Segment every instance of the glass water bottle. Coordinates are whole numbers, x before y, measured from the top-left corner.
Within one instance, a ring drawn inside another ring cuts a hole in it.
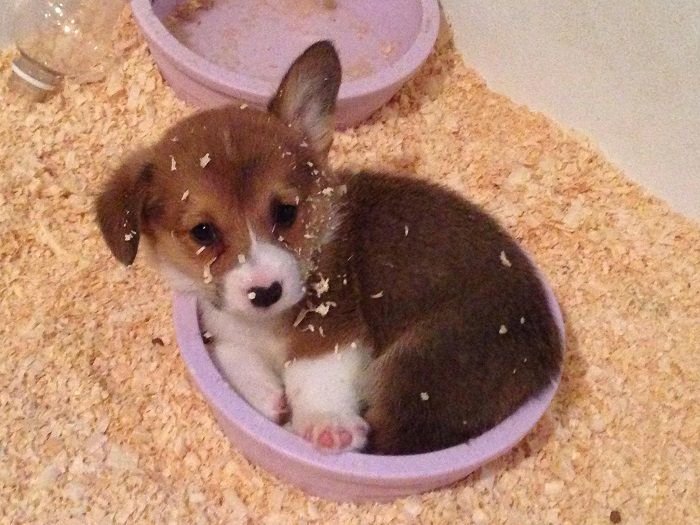
[[[16,9],[14,15],[14,32],[15,42],[20,54],[12,63],[14,84],[32,93],[38,98],[42,98],[54,90],[62,78],[84,74],[99,64],[108,50],[114,28],[124,5],[124,0],[23,0]]]

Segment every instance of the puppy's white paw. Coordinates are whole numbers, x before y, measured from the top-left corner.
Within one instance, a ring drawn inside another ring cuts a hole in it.
[[[280,423],[286,420],[289,411],[284,389],[280,380],[262,358],[253,352],[245,352],[246,346],[242,344],[238,346],[222,343],[215,346],[212,353],[213,360],[223,377],[250,405],[264,416],[273,422]]]
[[[353,414],[338,414],[317,413],[292,418],[292,426],[295,432],[314,445],[316,449],[323,452],[336,453],[353,450],[360,450],[366,445],[369,426],[360,416]]]

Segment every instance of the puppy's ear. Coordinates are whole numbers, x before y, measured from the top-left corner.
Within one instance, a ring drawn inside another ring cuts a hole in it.
[[[152,164],[141,162],[134,157],[128,160],[119,168],[98,198],[96,204],[97,220],[104,239],[114,256],[122,263],[126,265],[132,264],[136,256],[141,232],[143,211],[147,190],[150,184],[154,169]]]
[[[341,81],[341,68],[338,55],[331,41],[319,41],[308,48],[292,65],[286,74],[277,92],[268,105],[268,110],[285,122],[302,131],[316,151],[323,155],[327,154],[332,142],[332,136],[334,127],[333,116],[336,101]]]

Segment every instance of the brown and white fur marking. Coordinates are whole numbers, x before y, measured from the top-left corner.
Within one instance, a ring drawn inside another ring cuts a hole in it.
[[[113,254],[124,264],[132,264],[142,238],[153,260],[175,289],[198,295],[203,328],[213,334],[212,357],[222,374],[247,401],[269,419],[282,423],[291,411],[290,427],[324,451],[365,450],[385,454],[417,453],[447,447],[474,437],[501,421],[542,388],[560,371],[562,343],[542,286],[531,263],[496,222],[466,200],[440,187],[408,178],[373,173],[333,174],[326,163],[333,132],[333,113],[341,76],[339,59],[330,42],[320,42],[310,47],[291,67],[266,112],[232,107],[203,111],[173,126],[159,142],[126,159],[97,201],[98,223]]]

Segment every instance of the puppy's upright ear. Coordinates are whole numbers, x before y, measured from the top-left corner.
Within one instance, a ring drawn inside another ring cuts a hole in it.
[[[143,211],[147,190],[152,178],[154,166],[132,157],[125,162],[117,171],[97,199],[96,206],[97,220],[104,239],[114,256],[122,263],[126,265],[132,264],[136,256],[141,232]]]
[[[331,41],[319,41],[308,48],[292,65],[284,77],[278,90],[268,106],[268,110],[287,123],[303,132],[315,150],[325,156],[330,148],[334,126],[333,116],[337,97],[341,81],[341,68],[338,55]]]

